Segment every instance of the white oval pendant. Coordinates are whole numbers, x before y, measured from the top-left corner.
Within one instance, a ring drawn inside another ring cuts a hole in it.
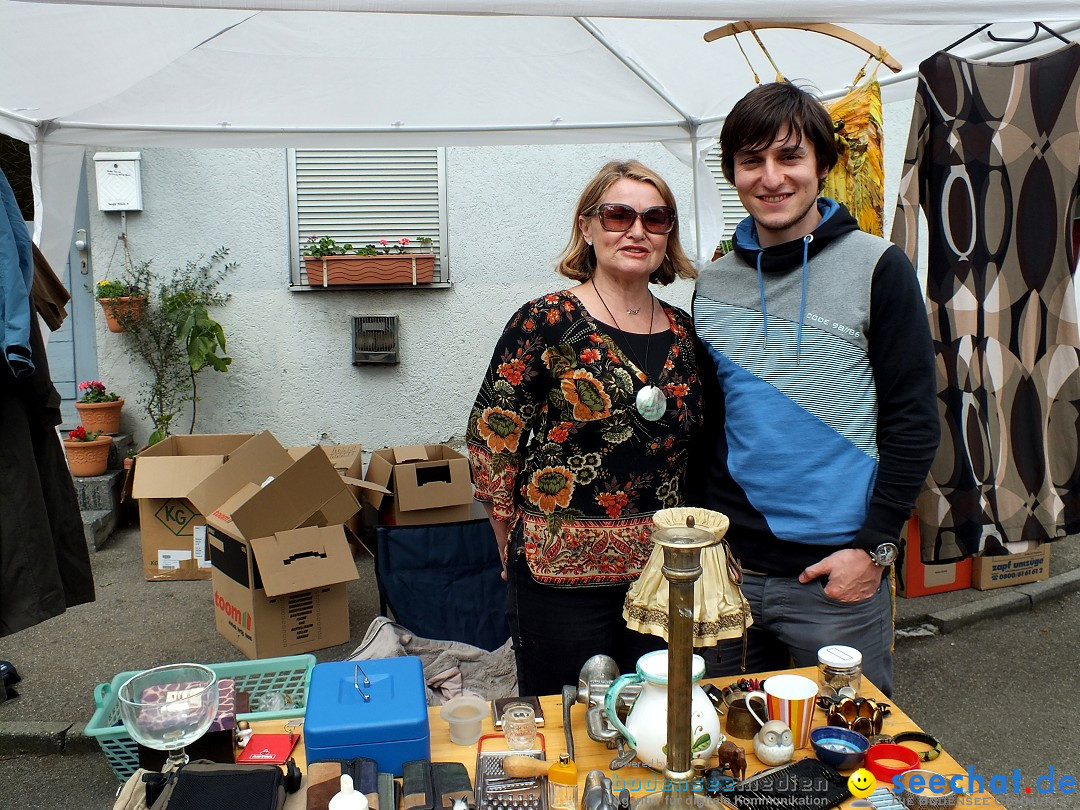
[[[650,421],[658,421],[667,411],[667,401],[664,392],[656,386],[646,385],[637,392],[636,399],[636,409],[643,418]]]

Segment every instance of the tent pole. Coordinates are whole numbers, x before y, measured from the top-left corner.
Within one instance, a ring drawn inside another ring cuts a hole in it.
[[[611,43],[589,18],[583,17],[574,17],[575,21],[587,31],[630,71],[644,83],[666,103],[681,116],[689,129],[693,128],[693,118],[686,110],[682,109],[679,105],[654,77],[624,55]]]

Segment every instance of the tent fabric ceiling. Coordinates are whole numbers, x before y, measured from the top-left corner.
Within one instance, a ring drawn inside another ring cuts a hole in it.
[[[897,77],[880,68],[885,100],[913,96],[918,62],[991,19],[996,33],[1030,32],[1035,18],[1065,33],[1080,29],[1076,0],[952,0],[894,0],[890,3],[831,0],[812,6],[787,0],[516,0],[512,3],[477,0],[138,0],[110,4],[94,0],[0,0],[0,132],[31,144],[35,176],[35,238],[53,263],[66,255],[84,146],[333,147],[630,142],[664,142],[694,168],[697,246],[715,244],[721,228],[717,193],[701,158],[733,103],[753,86],[753,77],[732,37],[706,44],[704,33],[738,19],[821,21],[845,26],[887,49],[905,68]],[[759,33],[786,78],[810,84],[826,95],[841,93],[866,60],[866,54],[847,43],[806,31],[770,28]],[[954,49],[957,55],[982,58],[1003,50],[980,34]],[[740,37],[763,82],[775,75],[751,38]],[[1010,52],[1009,59],[1056,49],[1059,41],[1047,37]]]
[[[787,15],[838,22],[882,45],[913,75],[920,60],[966,33],[992,10],[1002,19],[1027,20],[1036,12],[1046,21],[1079,15],[1071,1],[1020,6],[962,0],[948,4],[899,1],[871,9],[871,3],[839,0],[815,8],[813,17],[791,2],[768,3],[765,17],[760,2],[539,2],[407,2],[392,5],[418,13],[379,13],[390,4],[353,0],[283,0],[255,3],[178,0],[118,5],[0,1],[0,105],[0,130],[21,140],[76,144],[251,146],[279,144],[299,146],[668,141],[716,135],[727,110],[754,81],[732,37],[705,44],[702,34],[732,18],[779,19]],[[827,94],[850,83],[867,54],[838,40],[803,31],[769,29],[760,35],[787,78],[806,81]],[[749,37],[740,37],[764,82],[774,73]],[[945,16],[937,6],[948,6],[950,24],[910,25],[902,21]],[[986,50],[987,42],[975,38],[957,50],[964,55]],[[649,19],[660,6],[668,16],[700,19]],[[349,10],[294,11],[295,7]]]

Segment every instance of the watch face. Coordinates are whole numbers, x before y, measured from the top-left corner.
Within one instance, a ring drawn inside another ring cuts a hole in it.
[[[874,554],[875,563],[880,566],[885,566],[892,565],[896,560],[898,556],[898,547],[892,543],[883,543],[877,547]]]

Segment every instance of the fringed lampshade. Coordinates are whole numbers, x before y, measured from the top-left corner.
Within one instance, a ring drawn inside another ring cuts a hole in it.
[[[669,529],[687,526],[687,517],[693,518],[692,526],[713,532],[719,542],[701,551],[702,575],[695,581],[693,643],[694,647],[713,646],[723,639],[741,637],[752,623],[749,606],[738,587],[742,578],[738,563],[731,557],[724,538],[729,526],[729,519],[721,513],[701,508],[682,507],[660,510],[654,516],[654,529]],[[642,633],[656,635],[668,640],[668,618],[669,606],[668,583],[663,574],[664,555],[661,546],[655,546],[640,577],[630,589],[624,603],[623,616],[629,628]]]

